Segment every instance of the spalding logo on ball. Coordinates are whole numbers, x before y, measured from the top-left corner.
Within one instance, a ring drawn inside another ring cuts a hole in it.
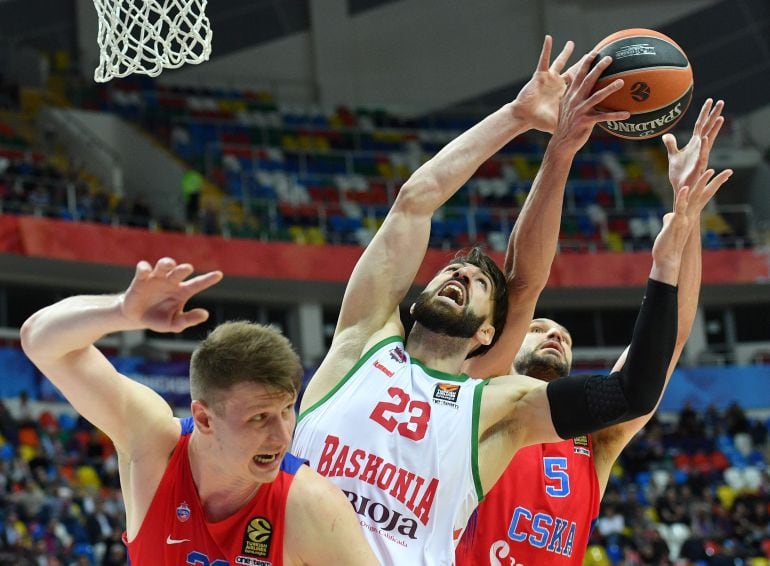
[[[594,48],[598,53],[595,62],[608,55],[613,58],[611,65],[606,69],[597,82],[595,91],[621,77],[624,81],[623,88],[609,96],[601,105],[603,110],[625,110],[632,114],[626,121],[614,121],[599,123],[600,127],[612,134],[625,139],[646,139],[660,135],[672,128],[684,114],[690,103],[693,91],[693,78],[691,66],[683,50],[669,37],[653,30],[635,28],[616,32],[603,40]]]

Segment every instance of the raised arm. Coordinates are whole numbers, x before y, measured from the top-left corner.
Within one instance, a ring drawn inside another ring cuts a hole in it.
[[[206,319],[209,313],[201,309],[183,312],[184,305],[191,296],[211,286],[221,279],[221,272],[213,272],[184,281],[194,271],[190,264],[177,265],[173,260],[164,257],[153,267],[143,261],[137,265],[136,273],[128,289],[123,294],[107,296],[77,296],[68,298],[34,313],[21,328],[22,347],[27,355],[79,413],[109,436],[119,451],[131,457],[153,450],[157,439],[178,437],[179,431],[173,420],[171,409],[161,397],[148,388],[120,374],[94,345],[97,340],[108,333],[146,328],[162,332],[179,332]]]
[[[605,98],[623,86],[623,81],[619,79],[592,94],[596,81],[611,62],[611,57],[606,57],[590,68],[596,53],[590,53],[582,59],[558,108],[558,124],[545,152],[541,166],[509,238],[505,264],[505,273],[508,280],[508,312],[504,332],[495,345],[485,354],[468,360],[464,371],[476,377],[491,377],[507,374],[529,326],[539,296],[546,284],[557,246],[565,187],[574,157],[587,141],[595,124],[601,121],[628,119],[628,112],[599,113],[596,108]],[[566,61],[560,56],[551,67],[552,74],[560,72]],[[548,62],[541,57],[541,66]]]
[[[511,103],[505,105],[456,138],[415,171],[401,188],[383,224],[356,264],[345,292],[333,341],[329,353],[311,381],[302,402],[303,409],[324,396],[360,356],[368,343],[377,340],[382,333],[391,334],[400,330],[397,320],[397,308],[411,286],[427,250],[432,214],[464,185],[479,166],[520,133],[533,128],[551,131],[556,123],[555,109],[565,89],[564,79],[556,73],[549,73],[546,59],[545,72],[536,71],[535,76]],[[569,42],[560,56],[566,60],[573,46]],[[546,37],[543,51],[550,54],[551,37]]]
[[[724,105],[722,101],[715,103],[709,98],[704,104],[695,125],[692,137],[681,150],[677,148],[675,139],[671,134],[664,136],[663,141],[667,149],[669,164],[669,180],[675,189],[696,183],[698,177],[706,171],[710,151],[724,121],[721,114]],[[701,279],[701,239],[700,226],[698,221],[692,228],[684,250],[678,285],[678,332],[673,356],[667,372],[664,389],[672,375],[691,330],[697,310]],[[606,485],[613,464],[624,448],[637,432],[643,428],[652,416],[652,412],[641,417],[601,430],[594,435],[597,473],[602,487]],[[733,174],[731,170],[722,171],[713,181],[720,186]],[[624,366],[627,349],[615,364],[613,371],[618,371]]]
[[[625,365],[618,371],[602,377],[573,376],[548,383],[512,376],[495,379],[485,388],[482,401],[482,420],[480,424],[480,454],[488,460],[482,462],[482,482],[485,486],[492,485],[518,448],[535,443],[552,442],[594,432],[600,429],[646,415],[654,409],[663,389],[676,342],[677,318],[676,284],[679,277],[683,251],[692,227],[698,224],[700,212],[726,178],[724,174],[711,179],[713,172],[707,171],[700,176],[693,187],[683,187],[678,191],[674,211],[664,217],[664,226],[653,247],[653,263],[645,296],[637,319]]]

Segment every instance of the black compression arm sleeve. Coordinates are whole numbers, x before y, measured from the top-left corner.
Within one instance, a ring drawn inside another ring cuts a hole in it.
[[[558,435],[565,439],[589,433],[602,428],[647,414],[654,409],[665,385],[666,376],[676,343],[677,327],[677,288],[673,286],[650,279],[637,319],[625,364],[622,369],[607,376],[571,376],[565,379],[559,379],[548,384],[547,391],[553,425]]]

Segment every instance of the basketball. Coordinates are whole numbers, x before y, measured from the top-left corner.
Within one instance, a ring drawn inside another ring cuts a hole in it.
[[[626,121],[612,121],[600,123],[600,127],[613,135],[626,139],[647,139],[660,135],[669,130],[682,118],[690,103],[693,92],[693,78],[691,66],[686,55],[679,45],[667,36],[654,30],[635,28],[616,32],[598,43],[594,49],[598,53],[595,62],[608,55],[613,58],[611,65],[606,69],[597,82],[595,90],[600,89],[619,78],[624,80],[623,88],[609,96],[601,105],[602,110],[625,110],[632,114]]]

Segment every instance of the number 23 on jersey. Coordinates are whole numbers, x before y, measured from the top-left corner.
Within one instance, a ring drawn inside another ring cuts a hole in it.
[[[390,432],[396,431],[399,435],[414,441],[418,441],[425,437],[430,417],[431,409],[430,403],[424,401],[411,399],[408,393],[397,387],[389,387],[387,392],[391,399],[390,401],[381,401],[374,408],[369,418],[382,426]]]

